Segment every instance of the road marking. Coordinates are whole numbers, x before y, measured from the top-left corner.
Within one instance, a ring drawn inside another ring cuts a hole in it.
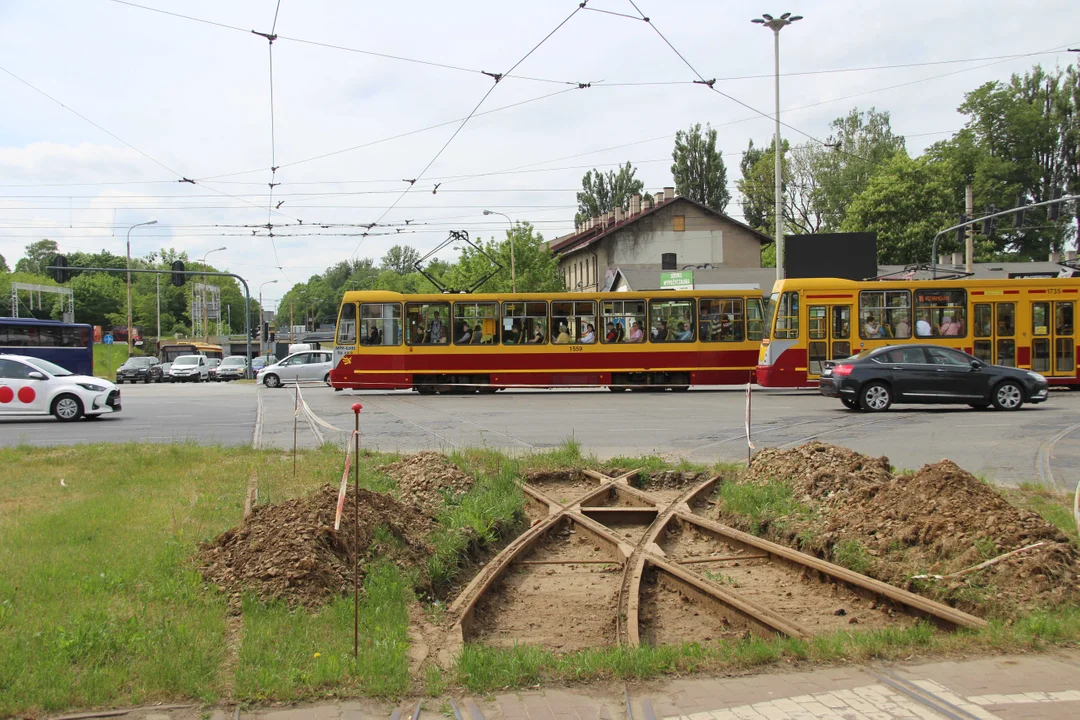
[[[260,388],[256,388],[257,405],[255,421],[253,430],[252,449],[259,449],[262,439],[263,409],[262,393]]]

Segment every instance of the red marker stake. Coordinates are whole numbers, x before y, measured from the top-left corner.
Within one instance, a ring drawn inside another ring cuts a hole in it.
[[[355,403],[350,407],[354,413],[355,422],[354,433],[354,447],[355,451],[354,466],[354,596],[354,659],[358,659],[358,569],[359,547],[359,529],[358,516],[359,494],[358,490],[359,474],[359,416],[362,409],[362,403]]]

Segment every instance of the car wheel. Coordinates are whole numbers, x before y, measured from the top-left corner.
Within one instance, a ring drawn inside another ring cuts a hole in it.
[[[844,397],[840,398],[843,405],[849,409],[854,410],[861,410],[861,406],[857,401],[850,398]]]
[[[263,381],[266,387],[271,388],[275,388],[280,387],[281,383],[279,377],[276,375],[271,373],[266,375]]]
[[[115,384],[118,385],[118,386],[123,384],[123,380],[119,378],[117,378]]]
[[[51,413],[59,420],[63,422],[68,422],[78,420],[83,413],[83,407],[81,402],[76,396],[68,394],[64,394],[57,397],[53,402],[51,408]]]
[[[330,376],[329,372],[324,376],[323,381],[327,386],[331,386]]]
[[[878,382],[870,382],[861,390],[859,404],[862,409],[869,412],[884,412],[892,405],[892,397],[890,388],[883,384]]]
[[[1005,381],[997,386],[993,391],[992,402],[995,408],[1001,410],[1015,410],[1019,408],[1023,405],[1023,390],[1019,384],[1011,381]]]

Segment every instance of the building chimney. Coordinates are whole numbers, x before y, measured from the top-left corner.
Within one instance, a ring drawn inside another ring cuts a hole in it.
[[[664,187],[664,196],[666,201],[674,200],[675,196],[675,187]]]
[[[938,264],[940,265],[944,265],[948,263],[949,256],[945,255],[940,255],[938,259]]]
[[[663,189],[657,191],[654,195],[654,206],[663,203],[665,199],[665,193]]]
[[[952,263],[955,265],[961,265],[964,261],[962,252],[954,252],[952,255]]]
[[[1065,261],[1073,261],[1077,259],[1077,251],[1065,251]]]
[[[621,206],[615,209],[615,223],[622,222],[625,218],[625,212]]]
[[[1059,263],[1061,260],[1061,255],[1055,252],[1051,252],[1048,260],[1052,263]]]
[[[631,198],[630,203],[630,215],[633,216],[639,214],[642,208],[642,197],[640,193],[634,193]]]
[[[677,270],[677,253],[662,253],[661,258],[662,266],[661,270]]]

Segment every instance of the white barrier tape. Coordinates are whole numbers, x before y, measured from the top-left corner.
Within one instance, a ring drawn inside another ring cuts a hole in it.
[[[327,429],[338,432],[348,432],[332,425],[323,420],[314,413],[306,402],[302,394],[298,385],[296,389],[298,395],[299,403],[297,409],[297,416],[301,414],[312,422]]]
[[[336,533],[339,529],[343,511],[350,468],[351,464],[353,443],[349,442],[346,448],[346,457],[344,469],[340,485],[335,517],[334,529]],[[353,431],[349,439],[352,440]]]

